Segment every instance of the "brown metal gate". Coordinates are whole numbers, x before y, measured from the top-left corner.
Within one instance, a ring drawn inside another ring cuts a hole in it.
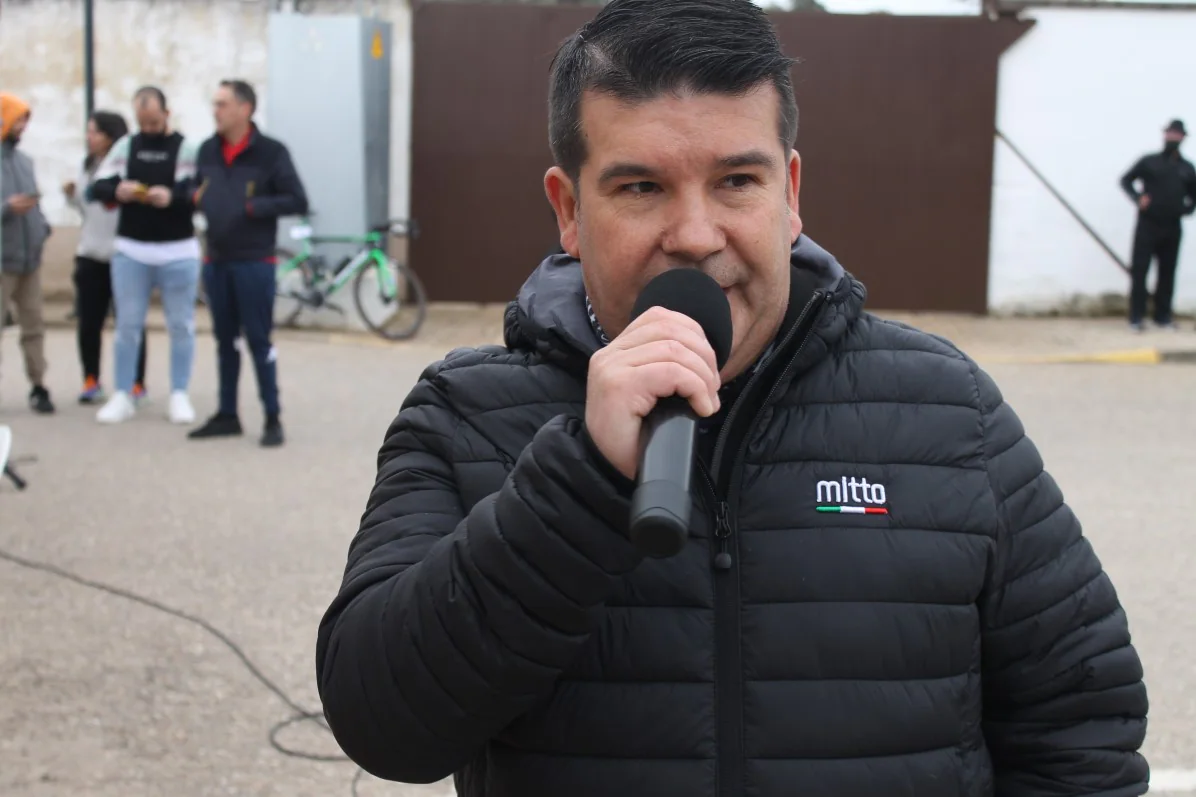
[[[985,312],[998,58],[1032,23],[965,18],[777,13],[772,16],[787,52],[801,60],[793,72],[800,113],[797,145],[803,164],[801,204],[805,230],[868,286],[871,308]],[[551,161],[547,140],[546,94],[549,65],[558,43],[597,12],[595,8],[526,5],[426,3],[415,8],[412,182],[412,213],[422,229],[410,256],[434,301],[509,301],[543,255],[557,244],[557,230],[540,182]]]

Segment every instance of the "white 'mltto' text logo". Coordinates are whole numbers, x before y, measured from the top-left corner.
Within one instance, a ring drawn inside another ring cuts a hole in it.
[[[861,478],[850,477],[842,477],[836,481],[824,480],[817,483],[817,511],[822,512],[858,514],[888,514],[888,509],[883,506],[887,501],[887,494],[884,485]]]

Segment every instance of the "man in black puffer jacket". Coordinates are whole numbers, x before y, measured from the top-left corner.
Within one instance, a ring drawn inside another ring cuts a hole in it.
[[[1148,783],[1142,745],[1147,705],[1140,664],[1113,586],[1018,420],[991,379],[949,342],[864,313],[864,287],[800,230],[795,104],[786,60],[762,10],[745,0],[615,0],[561,47],[552,71],[550,135],[557,164],[544,178],[566,252],[542,262],[506,313],[505,345],[455,351],[425,371],[388,431],[341,588],[318,629],[317,676],[326,718],[341,747],[361,766],[382,779],[427,783],[453,774],[464,797],[1027,797],[1144,794]],[[672,559],[641,558],[626,536],[641,419],[660,397],[684,394],[705,423],[689,543]],[[724,286],[732,309],[734,348],[722,371],[695,323],[658,307],[628,323],[635,298],[652,276],[681,267],[699,268]]]

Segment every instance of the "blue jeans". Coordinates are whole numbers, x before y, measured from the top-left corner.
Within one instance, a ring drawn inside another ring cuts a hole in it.
[[[191,375],[195,345],[195,308],[200,263],[194,259],[177,260],[160,266],[146,265],[117,252],[111,262],[113,298],[116,310],[115,363],[115,386],[118,391],[131,392],[151,294],[154,287],[159,288],[170,339],[170,374],[172,391],[187,391]]]
[[[277,355],[271,339],[276,288],[275,264],[264,261],[250,261],[236,262],[221,261],[206,263],[202,270],[217,343],[220,393],[219,412],[226,415],[238,415],[237,399],[241,359],[238,340],[243,333],[255,370],[259,394],[266,416],[278,417],[280,411],[277,378]]]

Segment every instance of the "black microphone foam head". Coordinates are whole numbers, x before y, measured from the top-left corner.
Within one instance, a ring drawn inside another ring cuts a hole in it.
[[[733,332],[729,303],[722,289],[714,279],[695,268],[674,268],[659,274],[645,286],[634,305],[631,321],[653,306],[661,306],[669,310],[683,314],[695,320],[702,328],[716,356],[717,367],[721,370],[730,354]]]

